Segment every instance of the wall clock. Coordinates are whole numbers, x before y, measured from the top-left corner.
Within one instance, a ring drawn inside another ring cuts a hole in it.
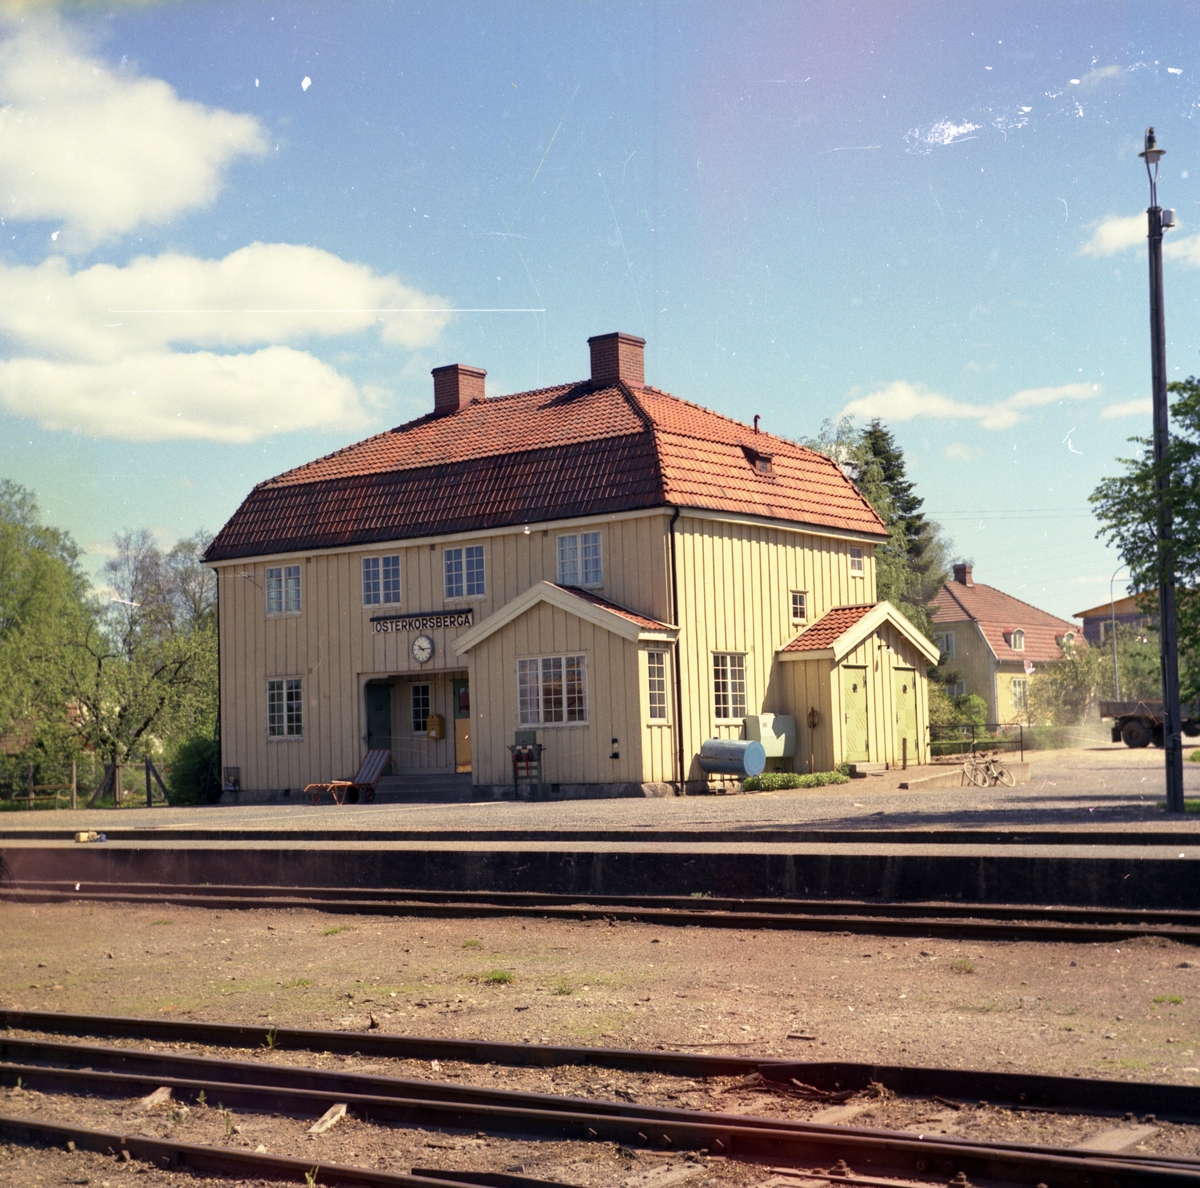
[[[434,651],[434,642],[428,635],[421,634],[414,639],[411,646],[411,654],[417,662],[423,664],[432,658]]]

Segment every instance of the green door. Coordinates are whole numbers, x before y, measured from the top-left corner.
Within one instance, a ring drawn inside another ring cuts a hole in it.
[[[894,760],[902,762],[906,759],[909,764],[916,764],[920,762],[916,734],[917,717],[916,706],[916,672],[911,669],[894,669],[893,674],[895,717],[895,753]]]
[[[864,762],[868,760],[867,699],[866,683],[867,671],[865,667],[844,667],[843,672],[843,699],[845,742],[845,760],[851,762]]]
[[[391,749],[391,685],[384,683],[370,683],[366,685],[367,741],[368,749]]]

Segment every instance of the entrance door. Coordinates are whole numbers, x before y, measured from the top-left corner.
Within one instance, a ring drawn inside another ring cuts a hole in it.
[[[367,745],[368,749],[392,749],[391,703],[391,685],[386,683],[368,683],[365,688],[366,701]],[[392,771],[391,763],[387,770]]]
[[[455,770],[460,773],[472,771],[472,758],[470,728],[470,708],[469,685],[467,679],[457,679],[452,682],[452,702],[454,718],[455,760]]]
[[[893,696],[895,708],[895,761],[902,761],[906,758],[908,763],[915,764],[920,763],[916,732],[917,721],[916,702],[916,674],[913,669],[893,669]]]
[[[867,671],[865,667],[845,667],[843,671],[843,697],[845,744],[845,760],[851,762],[864,762],[868,760],[867,699],[866,683]]]

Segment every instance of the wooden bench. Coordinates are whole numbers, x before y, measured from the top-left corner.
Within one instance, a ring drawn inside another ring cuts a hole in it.
[[[357,803],[361,797],[365,802],[373,802],[377,784],[391,758],[390,748],[367,751],[356,775],[350,780],[337,780],[307,785],[303,790],[313,805],[318,805],[324,792],[330,793],[336,805]]]

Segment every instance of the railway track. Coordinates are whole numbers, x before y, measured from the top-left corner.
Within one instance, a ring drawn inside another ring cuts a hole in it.
[[[0,1081],[50,1093],[140,1098],[165,1085],[182,1102],[212,1098],[243,1111],[317,1117],[336,1101],[373,1124],[546,1140],[607,1142],[662,1151],[694,1151],[832,1175],[839,1180],[891,1178],[1022,1185],[1046,1184],[1048,1188],[1122,1188],[1197,1182],[1200,1160],[1154,1155],[1105,1154],[698,1111],[313,1068],[25,1037],[0,1035]],[[805,1064],[660,1052],[630,1052],[419,1040],[373,1034],[272,1029],[270,1043],[280,1047],[331,1052],[354,1042],[356,1054],[410,1057],[434,1044],[443,1058],[530,1064],[583,1063],[705,1076],[747,1070],[786,1091],[798,1082],[820,1093],[821,1082],[852,1090],[865,1074],[896,1094],[946,1098],[945,1089],[969,1101],[985,1090],[996,1105],[1008,1097],[1029,1108],[1116,1113],[1156,1105],[1159,1118],[1200,1119],[1200,1089],[956,1070],[907,1069],[839,1064]],[[265,1042],[263,1028],[5,1011],[8,1028],[218,1044]],[[391,1174],[370,1181],[357,1169],[343,1169],[322,1182],[420,1183]],[[31,1119],[0,1117],[0,1132],[42,1125]],[[163,1139],[151,1159],[188,1159],[191,1148],[173,1154]]]
[[[288,909],[301,908],[339,914],[461,918],[530,917],[569,920],[603,920],[673,926],[839,932],[879,935],[1072,942],[1124,941],[1140,936],[1166,937],[1183,943],[1200,944],[1200,911],[988,904],[875,902],[764,898],[750,899],[497,892],[420,891],[403,889],[204,885],[26,882],[0,887],[0,899],[28,904],[81,901],[200,907],[213,910]]]

